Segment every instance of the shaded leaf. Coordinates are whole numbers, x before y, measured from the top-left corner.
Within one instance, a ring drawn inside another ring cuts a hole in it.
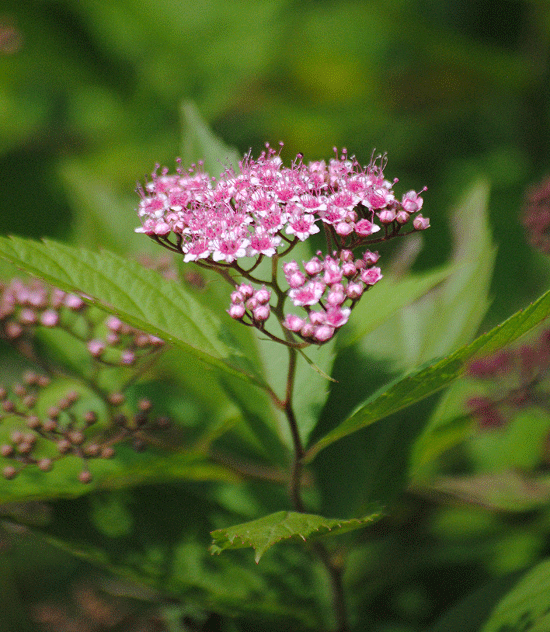
[[[525,309],[521,310],[493,329],[479,337],[471,343],[462,347],[446,358],[421,368],[402,378],[396,380],[389,386],[374,394],[347,419],[307,450],[307,462],[311,461],[320,450],[347,435],[357,431],[440,390],[449,384],[463,373],[468,362],[476,355],[490,354],[515,340],[536,326],[550,314],[550,290]]]
[[[217,315],[198,303],[183,287],[164,279],[157,273],[107,251],[98,253],[49,241],[39,242],[13,237],[9,238],[1,237],[0,242],[0,255],[28,273],[42,278],[56,287],[85,296],[88,301],[119,317],[125,322],[183,348],[205,362],[250,381],[255,379],[237,364],[248,366],[242,350],[236,348],[234,340],[230,340]],[[227,361],[231,358],[233,365]]]
[[[183,134],[182,141],[182,161],[185,168],[192,163],[203,162],[205,170],[212,176],[217,177],[226,167],[230,166],[237,169],[241,157],[236,150],[225,145],[211,130],[200,114],[193,102],[185,101],[180,106],[181,110]]]
[[[532,510],[545,505],[550,501],[550,476],[529,476],[517,471],[511,471],[463,477],[441,477],[427,485],[414,485],[414,489],[424,494],[457,498],[466,503],[481,506],[488,509],[500,511],[522,512]]]
[[[545,560],[526,573],[516,585],[499,603],[493,611],[481,632],[503,632],[507,630],[529,630],[529,632],[547,632],[550,628],[550,560]]]
[[[228,528],[212,531],[213,543],[210,550],[214,554],[218,554],[227,549],[234,549],[246,547],[251,547],[255,549],[255,560],[257,564],[264,553],[271,547],[282,540],[295,539],[305,541],[327,534],[336,535],[360,528],[380,518],[383,514],[375,513],[360,519],[339,520],[326,518],[317,515],[294,512],[280,511],[262,518]]]

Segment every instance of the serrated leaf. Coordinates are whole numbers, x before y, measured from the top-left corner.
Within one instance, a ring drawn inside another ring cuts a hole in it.
[[[213,133],[200,114],[194,103],[188,101],[181,103],[181,110],[183,134],[182,147],[182,159],[184,167],[194,162],[202,161],[207,172],[216,177],[223,172],[226,167],[230,166],[236,169],[241,158],[236,150],[227,146],[217,137]]]
[[[545,560],[526,573],[516,585],[499,603],[493,611],[481,632],[502,632],[506,630],[529,630],[529,632],[547,632],[550,628],[550,614],[549,610],[550,596],[550,560]]]
[[[250,547],[255,548],[255,562],[259,562],[263,554],[271,547],[280,541],[292,539],[306,541],[327,534],[336,535],[360,528],[380,518],[383,514],[375,513],[363,518],[343,520],[325,518],[317,515],[294,512],[280,511],[262,518],[228,528],[216,530],[211,533],[213,540],[210,550],[214,554],[220,554],[223,550]]]
[[[449,384],[463,373],[469,361],[477,354],[482,355],[489,354],[505,346],[531,330],[550,314],[550,290],[525,309],[521,310],[493,329],[479,337],[471,343],[460,348],[448,357],[421,368],[403,378],[397,379],[388,387],[382,389],[357,408],[351,416],[309,448],[306,454],[306,462],[310,462],[318,452],[338,440],[414,403],[419,401],[440,390]]]
[[[37,276],[66,291],[77,293],[104,310],[118,316],[125,322],[186,350],[205,362],[250,381],[255,380],[247,371],[236,365],[246,363],[244,352],[236,347],[234,340],[229,340],[218,316],[200,304],[182,287],[173,282],[163,279],[158,273],[108,251],[99,253],[50,241],[38,242],[16,237],[0,237],[0,256],[10,261],[27,273]]]

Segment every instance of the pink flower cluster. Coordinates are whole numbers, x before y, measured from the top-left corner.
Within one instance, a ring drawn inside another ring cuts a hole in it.
[[[153,173],[152,180],[139,190],[141,198],[138,211],[143,225],[135,231],[148,235],[169,250],[183,255],[185,261],[215,270],[233,285],[233,272],[245,280],[233,291],[228,312],[232,318],[261,330],[273,340],[288,345],[321,344],[330,340],[336,331],[347,322],[352,309],[363,293],[382,278],[381,269],[375,266],[379,255],[368,250],[356,257],[355,250],[430,227],[429,220],[420,214],[423,203],[422,192],[408,191],[399,201],[393,191],[394,183],[384,179],[385,157],[380,157],[363,166],[345,150],[327,163],[323,161],[304,164],[300,154],[289,168],[283,165],[279,153],[268,146],[257,160],[248,155],[240,162],[238,172],[228,169],[216,180],[194,166],[186,173],[179,167],[173,175],[166,169]],[[300,267],[295,260],[285,263],[282,268],[289,289],[280,288],[277,270],[278,258],[288,255],[294,247],[317,233],[324,235],[327,247],[325,256],[320,252]],[[266,324],[272,313],[289,334],[282,339],[266,330]],[[259,278],[256,273],[263,257],[275,257],[270,278]],[[301,316],[286,313],[283,306],[287,298],[304,311]],[[276,294],[276,301],[270,305],[272,294]],[[294,333],[301,341],[291,340]]]
[[[272,256],[277,252],[320,231],[319,224],[324,225],[339,245],[355,248],[371,235],[391,225],[394,230],[408,223],[412,215],[421,210],[423,201],[418,193],[409,190],[399,202],[392,191],[393,183],[384,179],[382,167],[373,161],[365,168],[344,152],[340,159],[303,164],[300,155],[290,168],[284,167],[278,153],[270,147],[255,161],[249,154],[240,164],[240,174],[228,168],[217,181],[204,173],[191,169],[188,173],[178,169],[176,174],[169,175],[167,170],[153,174],[152,179],[141,192],[141,200],[138,213],[144,224],[135,231],[149,235],[172,249],[183,253],[185,261],[203,261],[212,264],[230,264],[243,257]],[[428,220],[417,214],[413,221],[414,230],[423,230],[429,226]]]
[[[287,314],[283,323],[284,327],[300,336],[302,339],[320,344],[328,341],[340,327],[347,323],[352,308],[366,290],[382,278],[381,269],[374,265],[380,256],[367,250],[362,258],[356,259],[351,251],[344,250],[320,260],[321,253],[303,264],[303,273],[296,261],[291,261],[283,265],[285,277],[290,287],[288,294],[294,305],[305,309],[306,315],[302,317],[292,314]],[[318,305],[318,310],[311,309]]]

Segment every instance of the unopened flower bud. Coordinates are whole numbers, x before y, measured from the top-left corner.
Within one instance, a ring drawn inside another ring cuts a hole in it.
[[[227,311],[229,315],[233,318],[237,320],[240,320],[244,315],[246,311],[245,305],[241,304],[234,304],[230,306],[230,307]]]
[[[285,318],[283,325],[285,328],[291,331],[297,332],[301,330],[305,323],[305,320],[293,314],[288,314]]]
[[[271,297],[271,291],[267,289],[263,286],[261,289],[255,292],[254,297],[258,303],[263,304],[264,304],[268,303]]]
[[[321,342],[325,342],[329,340],[334,334],[335,330],[331,327],[327,325],[321,325],[315,329],[313,336],[316,341]]]
[[[395,210],[391,209],[387,209],[380,211],[378,214],[379,219],[382,224],[389,224],[395,220],[396,216],[396,214]]]
[[[55,327],[59,322],[59,315],[57,311],[50,309],[43,312],[40,317],[40,324],[46,327]]]
[[[90,354],[94,357],[100,357],[105,350],[106,346],[104,342],[100,340],[92,340],[88,342],[87,347]]]
[[[426,218],[421,215],[423,214],[419,214],[414,218],[413,223],[413,227],[417,230],[424,230],[430,227],[429,218]]]
[[[253,311],[253,316],[254,320],[262,322],[268,319],[270,314],[270,309],[269,305],[258,305]]]

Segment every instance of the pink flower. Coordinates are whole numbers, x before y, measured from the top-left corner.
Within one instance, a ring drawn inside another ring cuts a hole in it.
[[[321,298],[325,290],[325,284],[318,281],[311,281],[302,287],[297,289],[291,289],[289,292],[289,296],[296,307],[297,306],[308,306],[317,304]]]

